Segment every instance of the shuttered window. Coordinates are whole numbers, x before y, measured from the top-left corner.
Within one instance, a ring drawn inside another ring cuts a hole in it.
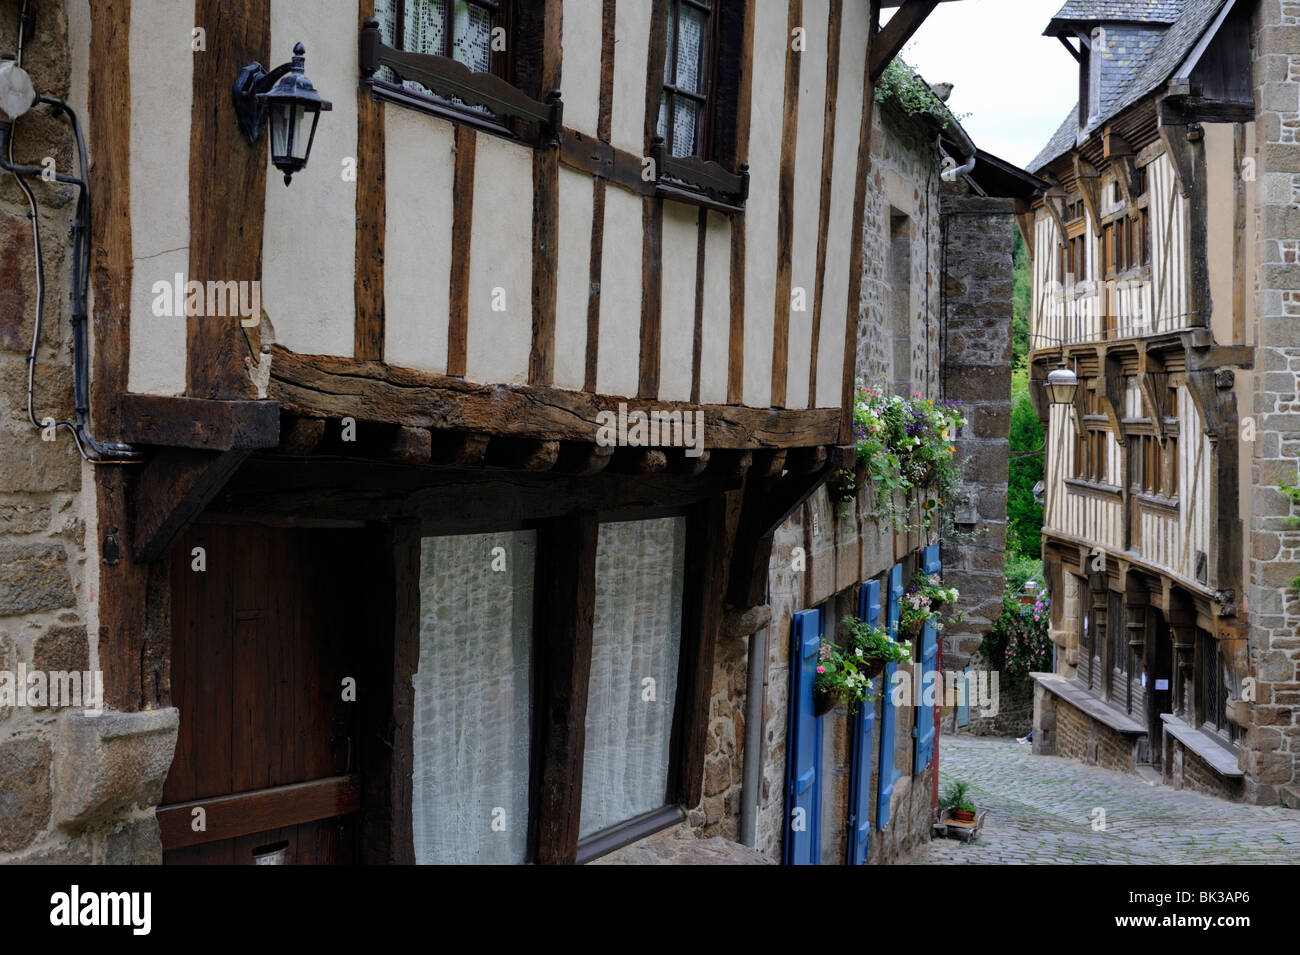
[[[584,758],[580,834],[581,839],[667,804],[668,773],[682,631],[682,600],[685,564],[686,518],[668,518],[602,524],[599,530],[596,563],[596,595]]]

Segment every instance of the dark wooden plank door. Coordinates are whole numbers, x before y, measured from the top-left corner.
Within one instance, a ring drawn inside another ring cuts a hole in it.
[[[374,595],[367,590],[369,536],[362,530],[285,529],[241,524],[199,524],[190,529],[173,553],[173,699],[181,714],[178,742],[159,813],[166,864],[249,864],[257,850],[282,844],[286,864],[349,863],[355,861],[358,797],[354,776],[360,763],[357,703],[343,700],[344,679],[361,680],[362,608]],[[195,805],[206,810],[207,832],[192,832]],[[194,549],[204,550],[206,570],[194,570]],[[320,819],[335,809],[351,810]]]

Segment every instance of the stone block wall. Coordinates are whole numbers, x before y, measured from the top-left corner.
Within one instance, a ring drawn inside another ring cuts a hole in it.
[[[1288,528],[1275,505],[1280,481],[1295,482],[1300,463],[1300,357],[1300,273],[1293,248],[1300,231],[1300,3],[1295,0],[1261,0],[1253,21],[1257,195],[1254,223],[1257,267],[1255,286],[1258,341],[1255,376],[1265,384],[1276,384],[1280,377],[1293,383],[1290,387],[1257,387],[1253,407],[1256,440],[1244,452],[1251,455],[1251,515],[1247,531],[1250,668],[1256,679],[1255,726],[1243,741],[1246,800],[1273,805],[1300,787],[1300,723],[1296,722],[1300,699],[1300,593],[1290,588],[1290,581],[1300,574],[1300,529]]]
[[[1208,794],[1231,801],[1241,801],[1244,789],[1244,781],[1240,778],[1229,778],[1217,772],[1197,754],[1183,745],[1175,736],[1165,734],[1163,755],[1163,779],[1166,784],[1180,790],[1184,788]]]
[[[960,402],[967,422],[956,442],[965,470],[957,521],[965,539],[945,541],[942,554],[945,582],[958,588],[963,622],[949,624],[944,633],[944,667],[958,670],[971,662],[989,628],[1001,613],[1004,584],[1007,485],[1011,396],[1014,224],[1014,200],[965,195],[955,187],[946,187],[940,202],[944,247],[942,274],[943,386],[945,399]]]
[[[1120,772],[1134,772],[1137,766],[1134,737],[1121,733],[1091,717],[1068,702],[1057,698],[1055,702],[1055,755],[1080,760],[1089,764]],[[1036,745],[1034,753],[1041,753]]]

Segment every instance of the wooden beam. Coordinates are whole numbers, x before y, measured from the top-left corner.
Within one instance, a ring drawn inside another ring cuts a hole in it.
[[[646,198],[642,202],[643,253],[640,339],[641,343],[638,382],[638,397],[645,399],[656,399],[659,391],[661,355],[663,200],[658,198]]]
[[[250,0],[235,5],[219,0],[195,0],[194,19],[207,30],[207,50],[193,59],[189,188],[191,233],[190,238],[189,278],[196,281],[260,281],[269,132],[250,147],[238,129],[237,116],[230,103],[230,85],[243,67],[252,62],[276,63],[270,49],[270,0]],[[238,317],[192,316],[187,318],[187,395],[200,398],[255,398],[258,393],[247,369],[248,344]]]
[[[447,374],[453,377],[463,377],[466,371],[468,324],[468,306],[476,133],[470,126],[457,125],[454,132],[455,148],[451,250],[451,261],[455,264],[451,271],[448,340]]]
[[[393,865],[415,865],[412,824],[413,784],[413,750],[415,711],[413,675],[418,671],[421,621],[420,592],[421,562],[421,531],[416,523],[403,523],[394,528],[392,540],[394,559],[392,708],[387,737],[381,736],[374,742],[392,750],[388,785],[390,860]]]
[[[845,332],[838,441],[843,444],[850,441],[852,432],[858,332],[860,318],[866,200],[875,96],[871,68],[871,53],[875,46],[875,35],[878,26],[879,6],[872,4],[869,47],[864,59],[864,81],[862,115],[859,129],[852,226],[849,243],[849,288]]]
[[[571,864],[576,861],[582,796],[582,765],[585,748],[585,727],[594,625],[596,557],[599,524],[594,512],[585,512],[554,521],[539,538],[538,570],[542,584],[537,591],[539,661],[546,675],[540,703],[541,722],[540,791],[537,808],[535,859],[542,864]]]
[[[413,465],[424,465],[429,463],[432,449],[431,434],[427,429],[401,426],[393,438],[387,452],[387,458],[398,463]]]
[[[274,448],[279,442],[279,404],[273,401],[239,400],[234,401],[127,393],[122,396],[122,438],[128,443],[213,450]]]
[[[612,460],[616,449],[612,446],[605,446],[575,442],[562,442],[559,456],[553,470],[560,473],[587,475],[595,474],[606,469]]]
[[[665,472],[668,467],[668,458],[664,450],[651,448],[623,448],[616,451],[610,469],[618,473],[637,474],[649,474]]]
[[[282,430],[280,443],[276,452],[291,455],[305,455],[311,453],[323,440],[325,433],[325,420],[321,418],[290,416]]]
[[[794,199],[796,150],[798,130],[799,81],[802,56],[790,39],[794,30],[803,28],[803,0],[789,0],[787,18],[785,78],[778,185],[778,210],[776,246],[772,371],[770,406],[780,408],[786,406],[787,399],[794,221]]]
[[[834,169],[835,127],[841,40],[843,0],[830,0],[828,23],[826,92],[824,102],[821,181],[816,268],[816,289],[813,307],[809,380],[808,407],[817,407],[818,364],[821,320],[825,291],[827,246],[829,235],[830,204]]]
[[[939,0],[905,0],[884,27],[875,32],[871,40],[869,79],[874,83],[903,48],[938,4]]]
[[[740,404],[743,400],[744,360],[744,327],[746,272],[746,218],[742,213],[732,217],[729,272],[729,317],[728,340],[727,404]],[[746,3],[738,68],[739,78],[737,101],[735,154],[737,166],[748,163],[751,126],[754,29],[756,13],[754,3]]]
[[[197,517],[218,493],[251,452],[245,449],[228,451],[207,451],[168,448],[162,451],[145,467],[134,490],[134,547],[132,558],[137,563],[161,560],[186,527]]]
[[[532,386],[478,385],[447,376],[339,357],[300,355],[276,345],[269,393],[288,413],[334,419],[350,416],[366,420],[453,431],[477,431],[492,435],[594,443],[598,432],[597,416],[602,410],[616,413],[623,398]],[[691,405],[685,402],[638,402],[639,410],[688,413],[702,410],[705,424],[704,447],[716,449],[749,449],[803,446],[836,443],[840,414],[839,409],[804,409],[781,411],[726,405]]]
[[[723,495],[716,495],[696,506],[688,518],[685,578],[689,582],[683,593],[683,636],[678,679],[678,704],[674,714],[672,771],[677,777],[669,780],[669,792],[677,792],[677,802],[686,807],[697,807],[703,796],[704,767],[713,686],[715,649],[722,618],[722,591],[725,568],[726,504]]]
[[[493,439],[488,446],[485,462],[488,466],[525,471],[548,471],[555,465],[559,453],[560,442],[556,440],[543,441],[505,437]]]
[[[384,104],[362,86],[357,98],[356,227],[355,256],[356,265],[355,300],[354,356],[363,359],[383,360],[385,347],[384,264],[386,221],[385,177],[386,173]],[[374,16],[375,0],[360,0],[358,26]]]
[[[532,331],[529,377],[530,384],[551,384],[554,378],[558,261],[559,145],[544,143],[533,151],[533,190]],[[541,89],[547,94],[561,88],[561,57],[562,13],[560,0],[547,0],[541,5],[542,23]]]
[[[357,812],[361,804],[360,778],[356,775],[341,775],[317,780],[162,806],[155,811],[163,850],[168,851],[283,828]],[[195,832],[192,827],[195,809],[203,809],[207,830]]]
[[[1101,235],[1101,209],[1099,191],[1100,175],[1099,171],[1075,152],[1073,159],[1076,176],[1082,199],[1087,209],[1091,219],[1094,235],[1098,237]]]
[[[431,434],[432,438],[430,460],[432,464],[455,467],[476,467],[483,463],[490,441],[489,435],[466,432],[440,432]]]

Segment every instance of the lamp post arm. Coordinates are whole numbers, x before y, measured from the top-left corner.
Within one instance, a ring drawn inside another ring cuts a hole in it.
[[[267,117],[267,108],[258,98],[259,94],[269,92],[278,80],[293,68],[292,62],[286,62],[268,72],[259,62],[255,62],[242,69],[232,89],[232,101],[236,111],[239,129],[251,146],[257,142]]]

